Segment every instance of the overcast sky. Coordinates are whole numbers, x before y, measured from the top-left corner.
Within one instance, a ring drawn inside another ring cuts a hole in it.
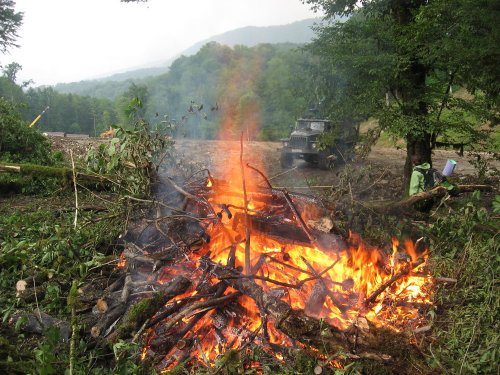
[[[195,43],[212,36],[241,27],[279,25],[318,16],[299,0],[150,0],[146,3],[123,3],[118,0],[16,0],[16,10],[24,12],[23,24],[19,31],[18,48],[12,48],[8,54],[0,56],[0,64],[5,65],[11,62],[18,62],[23,68],[18,76],[19,80],[33,79],[36,85],[49,85],[61,82],[72,82],[104,76],[149,65],[153,62],[161,62],[181,52]]]

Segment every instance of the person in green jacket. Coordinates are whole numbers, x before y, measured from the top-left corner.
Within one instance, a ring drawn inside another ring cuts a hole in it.
[[[424,176],[419,170],[426,170],[431,168],[430,164],[426,162],[422,163],[421,157],[417,155],[413,155],[411,158],[413,169],[410,181],[409,194],[411,196],[418,193],[425,191],[425,187]]]
[[[426,162],[422,162],[421,156],[417,155],[413,155],[411,158],[413,169],[410,181],[409,194],[411,196],[418,193],[425,191],[425,185],[424,176],[420,170],[426,170],[431,168],[430,164]],[[434,204],[435,203],[434,199],[430,199],[414,203],[414,208],[422,212],[429,212]]]

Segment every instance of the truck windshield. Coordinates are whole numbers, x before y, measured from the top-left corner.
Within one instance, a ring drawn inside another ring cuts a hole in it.
[[[310,129],[309,122],[303,121],[299,121],[297,122],[296,123],[296,130],[305,130]]]
[[[310,129],[313,130],[319,131],[323,131],[325,130],[325,126],[324,122],[311,122],[310,125]]]
[[[320,131],[322,132],[326,130],[325,127],[325,122],[323,121],[315,121],[301,120],[296,122],[296,130],[307,130]]]

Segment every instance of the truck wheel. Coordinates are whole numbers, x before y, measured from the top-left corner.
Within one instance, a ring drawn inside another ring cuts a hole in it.
[[[330,168],[330,159],[328,159],[328,155],[326,153],[322,152],[318,154],[318,168],[324,170],[326,170]]]
[[[282,168],[286,169],[290,168],[293,164],[294,160],[293,159],[293,155],[289,153],[282,153],[280,159],[280,163]]]

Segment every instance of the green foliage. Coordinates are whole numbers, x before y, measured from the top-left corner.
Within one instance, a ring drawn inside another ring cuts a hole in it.
[[[104,256],[97,250],[103,246],[109,246],[120,232],[121,224],[118,217],[107,220],[101,220],[91,225],[87,225],[75,230],[73,226],[73,213],[68,213],[57,215],[50,211],[37,209],[26,212],[14,212],[0,215],[0,289],[13,291],[15,283],[27,273],[48,273],[55,276],[60,275],[67,277],[84,277],[90,267],[100,265],[100,259]],[[55,281],[50,281],[44,285],[45,298],[39,301],[43,307],[53,311],[58,311],[66,309],[61,298],[62,286],[65,290],[68,286]],[[8,314],[15,301],[11,293],[2,293],[0,297],[1,315]],[[81,213],[81,220],[85,220],[85,214]],[[68,267],[68,263],[75,265]]]
[[[456,277],[459,281],[453,290],[440,289],[437,294],[438,312],[435,324],[434,343],[429,344],[429,363],[449,373],[476,374],[488,374],[496,372],[500,356],[498,345],[500,338],[499,316],[500,304],[497,281],[500,264],[498,241],[492,233],[492,219],[486,209],[479,207],[479,193],[475,193],[472,199],[454,211],[439,219],[430,228],[430,236],[434,239],[432,259],[433,273],[437,276]]]
[[[500,213],[500,195],[496,195],[495,198],[495,199],[492,204],[493,206],[493,212],[496,213]]]
[[[56,131],[72,133],[81,133],[96,136],[108,129],[110,126],[119,122],[118,110],[115,103],[110,100],[70,94],[62,94],[56,91],[51,87],[44,87],[40,88],[29,88],[24,95],[22,101],[26,103],[27,107],[23,112],[23,118],[30,123],[49,104],[50,108],[34,126],[43,131]]]
[[[165,153],[170,153],[169,149],[173,144],[172,140],[166,136],[161,127],[157,126],[155,130],[150,130],[148,123],[138,116],[141,109],[141,100],[133,99],[127,111],[128,116],[136,119],[132,127],[114,126],[116,130],[115,136],[109,144],[102,144],[96,149],[91,150],[86,157],[86,162],[89,169],[94,172],[107,175],[114,180],[115,189],[137,197],[149,195],[151,174],[156,168],[155,164],[165,157]]]
[[[144,82],[148,88],[149,96],[146,119],[153,123],[158,115],[167,115],[177,126],[177,136],[185,136],[197,138],[214,138],[218,136],[238,138],[242,132],[248,130],[251,137],[259,139],[277,139],[286,135],[290,126],[307,108],[312,93],[308,89],[307,81],[313,64],[310,54],[297,50],[294,45],[275,45],[265,44],[252,47],[237,46],[232,48],[213,42],[205,45],[193,56],[183,56],[173,62],[168,73]]]
[[[23,13],[15,11],[15,2],[11,0],[0,0],[0,52],[5,53],[11,47],[17,47],[17,44],[15,42],[18,36],[17,32],[22,23]]]
[[[0,161],[9,162],[31,162],[39,164],[50,164],[53,162],[51,153],[50,146],[46,138],[35,129],[29,128],[27,123],[22,120],[20,115],[18,106],[0,97]]]
[[[142,374],[142,366],[138,363],[141,346],[137,343],[130,343],[121,340],[113,345],[113,351],[116,362],[116,365],[113,371],[113,374],[122,375],[135,375]]]
[[[24,121],[30,123],[50,104],[50,108],[38,121],[34,127],[43,131],[55,131],[93,135],[98,135],[109,128],[113,124],[118,122],[117,107],[111,100],[59,93],[51,87],[31,88],[24,90],[31,82],[25,82],[19,86],[15,81],[17,73],[22,68],[18,63],[11,63],[3,69],[3,74],[0,78],[0,96],[11,101],[25,104],[19,110]]]
[[[318,142],[318,150],[322,151],[324,150],[328,150],[335,144],[339,137],[339,133],[337,128],[335,128],[330,131],[326,132],[325,132],[319,135],[317,140]]]
[[[59,194],[56,205],[45,198],[34,196],[19,200],[0,205],[0,313],[5,329],[10,316],[15,310],[24,309],[31,311],[36,307],[55,316],[65,316],[76,303],[77,284],[74,280],[85,279],[93,269],[99,269],[117,256],[105,256],[123,229],[125,210],[118,202],[106,212],[94,212],[80,211],[79,216],[79,226],[75,230],[73,225],[74,213],[57,207],[72,206],[73,197]],[[60,374],[64,372],[68,362],[69,343],[59,341],[58,332],[52,328],[35,341],[27,340],[19,332],[17,338],[22,345],[17,348],[6,348],[9,354],[0,354],[0,369],[7,369],[5,373]],[[15,298],[15,286],[17,281],[30,276],[37,277],[38,299],[37,303]],[[78,350],[78,355],[75,365],[75,373],[88,373],[91,357],[86,349],[86,344],[82,341]],[[92,195],[80,192],[79,197],[81,204],[96,204]],[[100,372],[99,366],[92,366],[95,374],[109,373],[109,368]],[[2,363],[8,355],[11,359],[12,363]]]
[[[470,152],[468,162],[474,166],[476,172],[476,176],[479,182],[483,183],[487,182],[489,174],[497,174],[498,176],[499,171],[495,167],[491,165],[490,161],[486,153],[476,152]],[[493,155],[494,158],[498,159],[498,155]]]
[[[62,369],[58,366],[56,364],[61,355],[59,345],[59,340],[60,336],[58,327],[50,327],[44,332],[45,340],[42,341],[34,351],[36,373],[40,375],[47,375],[58,374]]]
[[[329,21],[339,15],[351,15],[346,22],[326,22],[316,28],[318,37],[307,49],[319,57],[323,69],[320,74],[324,78],[319,88],[324,98],[322,105],[332,120],[341,122],[347,119],[357,121],[372,117],[378,118],[382,129],[407,141],[409,154],[418,153],[426,160],[430,160],[431,142],[439,137],[446,140],[454,139],[482,147],[484,140],[488,135],[484,128],[487,121],[497,123],[499,90],[498,81],[498,70],[494,65],[498,58],[499,29],[494,19],[498,18],[499,10],[492,1],[486,0],[479,5],[474,0],[461,0],[453,3],[443,0],[429,2],[417,1],[404,3],[386,0],[376,1],[363,1],[303,0],[313,7],[324,11]],[[469,90],[467,96],[460,96],[451,90],[464,87]],[[405,171],[409,175],[409,159]]]

